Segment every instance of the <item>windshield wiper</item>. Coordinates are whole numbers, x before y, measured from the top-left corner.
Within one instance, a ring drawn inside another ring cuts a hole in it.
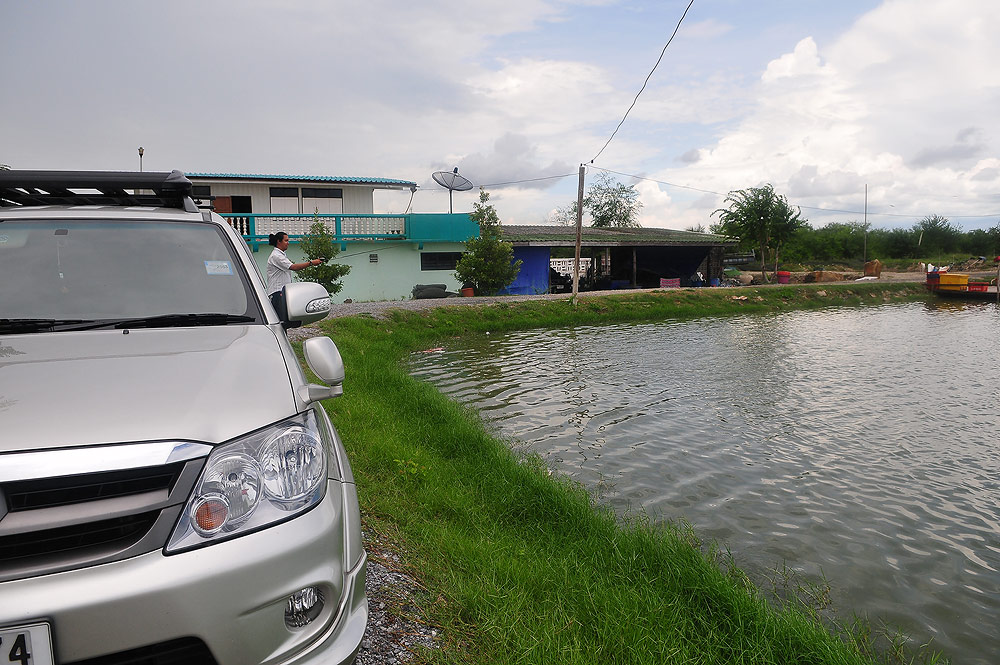
[[[220,313],[191,313],[187,314],[169,314],[105,322],[117,329],[145,327],[175,327],[198,326],[214,326],[257,321],[255,317]]]
[[[0,333],[33,333],[43,331],[53,331],[58,327],[66,325],[71,325],[87,323],[91,323],[91,321],[82,319],[52,319],[30,318],[15,318],[13,319],[0,319]]]
[[[94,320],[86,319],[38,319],[32,318],[0,319],[0,333],[13,334],[64,331],[81,331],[109,327],[120,329],[128,328],[155,327],[211,326],[253,322],[257,318],[250,316],[216,313],[193,313],[191,314],[170,314],[139,318]]]

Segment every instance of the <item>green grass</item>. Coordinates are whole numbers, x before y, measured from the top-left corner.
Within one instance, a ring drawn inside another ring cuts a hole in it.
[[[622,520],[597,504],[582,488],[547,470],[538,458],[517,456],[471,411],[409,376],[404,363],[409,352],[442,344],[457,336],[518,329],[776,311],[792,308],[903,301],[924,297],[921,284],[853,285],[684,290],[567,301],[546,301],[440,308],[422,313],[396,311],[386,321],[358,316],[325,321],[323,327],[339,346],[347,369],[343,398],[326,402],[351,458],[367,526],[395,543],[428,592],[416,601],[425,620],[441,627],[443,648],[419,655],[431,663],[802,663],[868,663],[879,660],[863,628],[836,634],[821,624],[818,613],[802,602],[771,603],[732,562],[723,561],[712,548],[701,547],[691,529],[671,524],[653,525],[641,515]]]

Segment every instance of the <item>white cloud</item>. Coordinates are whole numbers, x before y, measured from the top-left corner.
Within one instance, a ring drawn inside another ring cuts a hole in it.
[[[594,156],[615,129],[677,17],[654,2],[623,5],[607,0],[491,0],[467,8],[441,2],[405,5],[384,0],[343,4],[179,0],[175,11],[164,14],[142,3],[108,0],[97,5],[16,3],[3,7],[0,34],[7,58],[19,66],[0,68],[0,88],[9,92],[0,122],[0,161],[24,168],[135,168],[137,146],[144,145],[146,169],[183,167],[191,170],[376,176],[411,179],[422,185],[411,203],[416,210],[446,210],[448,194],[428,185],[431,172],[456,166],[475,181],[486,184],[569,173]],[[1000,72],[1000,4],[994,0],[889,0],[851,22],[832,6],[845,30],[786,20],[787,8],[765,0],[751,9],[716,11],[708,4],[688,18],[642,96],[596,165],[719,193],[769,182],[801,204],[859,210],[867,183],[872,204],[925,215],[999,211]],[[643,224],[680,228],[706,222],[722,198],[642,181]],[[491,192],[503,217],[534,224],[575,197],[575,179],[501,188]],[[455,195],[455,205],[469,209],[476,193]],[[410,193],[403,193],[385,204],[405,210]],[[73,53],[73,75],[66,75],[66,53]]]
[[[779,58],[769,63],[761,78],[766,83],[774,82],[783,78],[796,77],[809,77],[823,74],[823,70],[819,59],[817,46],[811,37],[802,40],[797,44],[793,52],[783,55]]]
[[[827,47],[820,47],[811,37],[802,38],[791,51],[771,61],[762,74],[751,110],[732,131],[688,154],[690,165],[661,172],[663,179],[724,192],[769,182],[797,204],[860,211],[865,183],[869,184],[869,198],[918,217],[935,212],[954,215],[998,212],[997,197],[986,189],[995,186],[993,162],[983,162],[997,153],[1000,122],[995,110],[1000,92],[1000,45],[994,36],[1000,29],[1000,3],[969,0],[945,3],[929,0],[891,0],[860,18],[843,36]]]

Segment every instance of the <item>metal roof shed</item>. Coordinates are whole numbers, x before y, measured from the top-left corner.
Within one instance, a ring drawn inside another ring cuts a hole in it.
[[[737,244],[737,239],[721,235],[657,228],[604,228],[584,227],[581,234],[582,256],[597,257],[603,254],[606,274],[595,276],[595,287],[629,286],[649,288],[660,287],[660,278],[679,278],[682,285],[689,285],[692,274],[702,271],[706,280],[720,277],[722,272],[722,257],[724,250]],[[518,252],[519,248],[550,248],[562,248],[575,247],[576,239],[575,226],[536,225],[528,226],[504,225],[503,230],[504,239],[514,245],[516,258],[538,261],[538,252]]]

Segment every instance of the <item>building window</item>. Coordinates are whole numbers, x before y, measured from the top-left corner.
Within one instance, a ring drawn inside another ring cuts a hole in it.
[[[315,213],[322,214],[343,214],[343,190],[340,188],[302,188],[302,208],[304,213],[309,214]]]
[[[232,213],[245,214],[252,214],[252,196],[232,196],[231,201]]]
[[[195,197],[207,197],[211,196],[211,185],[192,185],[192,195]]]
[[[270,187],[270,212],[273,214],[300,214],[298,194],[298,188],[294,187]]]
[[[369,262],[372,263],[378,263],[378,254],[370,254],[369,257]]]
[[[462,252],[424,252],[420,254],[421,266],[421,270],[425,271],[436,270],[455,270],[458,260],[462,257]]]
[[[302,195],[305,199],[307,197],[316,198],[343,198],[343,190],[339,188],[302,188]]]

